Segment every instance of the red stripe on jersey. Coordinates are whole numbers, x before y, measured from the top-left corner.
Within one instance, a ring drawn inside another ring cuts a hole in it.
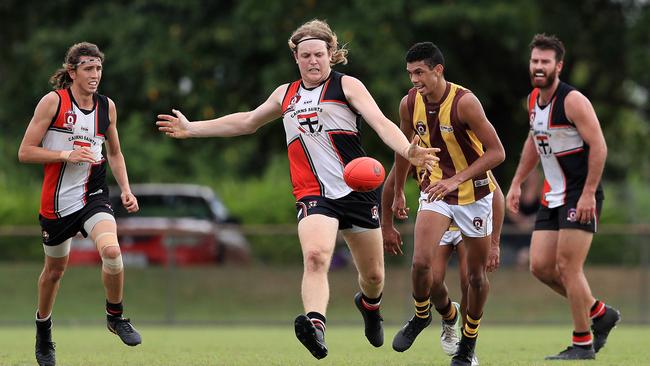
[[[288,154],[290,165],[290,172],[293,189],[293,193],[297,201],[306,196],[313,195],[321,195],[321,189],[320,184],[312,168],[309,157],[307,155],[300,139],[296,139],[288,145]]]
[[[289,109],[290,105],[298,90],[300,86],[300,80],[296,81],[295,81],[288,86],[287,91],[284,97],[282,102],[282,106],[281,110],[283,115],[288,109]]]
[[[535,88],[531,93],[529,96],[528,105],[528,107],[529,117],[534,110],[537,98],[540,90],[537,88]]]
[[[41,196],[41,207],[39,213],[44,217],[48,219],[56,219],[57,217],[55,207],[55,203],[59,178],[62,171],[63,163],[60,162],[56,163],[49,163],[44,165],[44,178]]]
[[[556,157],[561,157],[577,153],[584,151],[584,149],[583,147],[579,147],[579,148],[574,149],[558,153],[555,154]]]
[[[54,91],[59,95],[60,99],[59,101],[60,105],[59,104],[58,114],[54,117],[54,122],[51,127],[66,129],[65,122],[66,124],[65,115],[66,113],[72,110],[72,103],[67,89],[61,89]]]
[[[541,204],[546,207],[548,207],[548,202],[545,198],[546,194],[550,192],[551,190],[551,188],[549,183],[545,178],[544,182],[542,194],[541,199]]]

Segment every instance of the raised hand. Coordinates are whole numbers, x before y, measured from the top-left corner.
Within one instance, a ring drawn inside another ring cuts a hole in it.
[[[408,149],[407,155],[409,162],[413,165],[417,167],[423,167],[430,171],[438,164],[439,158],[435,154],[441,150],[438,148],[423,148],[418,145],[420,140],[419,136],[416,135],[412,141]]]
[[[172,113],[175,115],[161,114],[158,115],[158,120],[156,124],[158,127],[159,131],[164,132],[166,135],[174,138],[183,139],[191,137],[189,133],[190,127],[190,123],[186,117],[179,111],[175,109],[172,109]]]

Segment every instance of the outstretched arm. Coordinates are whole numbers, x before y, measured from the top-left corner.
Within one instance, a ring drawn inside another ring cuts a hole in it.
[[[270,95],[268,99],[253,111],[235,113],[214,119],[210,120],[191,122],[178,110],[172,109],[173,115],[165,114],[160,114],[156,123],[160,131],[171,137],[176,138],[205,137],[225,137],[236,136],[254,133],[260,127],[280,117],[281,115],[281,105],[283,96],[286,91],[287,83],[280,86]]]

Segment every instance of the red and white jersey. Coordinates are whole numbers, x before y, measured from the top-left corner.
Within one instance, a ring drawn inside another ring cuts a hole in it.
[[[530,132],[541,161],[545,177],[542,205],[553,208],[565,205],[567,196],[579,196],[582,192],[588,171],[588,155],[589,147],[582,138],[573,122],[569,121],[565,114],[564,105],[565,98],[574,88],[564,82],[560,82],[549,104],[541,107],[538,102],[539,89],[534,89],[528,97]],[[596,195],[602,198],[602,189],[599,184]]]
[[[333,199],[341,198],[352,192],[343,179],[344,166],[353,159],[366,155],[361,146],[359,129],[360,115],[354,111],[344,95],[341,82],[343,74],[332,71],[329,78],[317,87],[309,89],[304,87],[300,79],[288,85],[282,104],[283,125],[285,129],[293,191],[296,201],[306,196],[322,196]]]
[[[66,163],[60,162],[44,164],[44,179],[42,189],[40,213],[44,218],[53,219],[69,215],[83,208],[90,197],[100,194],[104,195],[108,194],[105,182],[106,170],[106,161],[102,154],[102,146],[105,140],[104,135],[109,125],[108,98],[98,94],[94,95],[94,107],[91,111],[79,109],[70,89],[55,90],[59,98],[59,104],[55,115],[42,141],[42,147],[49,150],[61,151],[72,150],[88,146],[95,155],[96,163]]]

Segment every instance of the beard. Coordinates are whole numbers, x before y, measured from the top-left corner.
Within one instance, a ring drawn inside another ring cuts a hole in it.
[[[546,76],[543,80],[539,81],[535,79],[535,72],[529,72],[529,74],[532,86],[536,88],[540,88],[543,89],[551,86],[556,78],[557,77],[557,73],[555,69],[553,71]]]

